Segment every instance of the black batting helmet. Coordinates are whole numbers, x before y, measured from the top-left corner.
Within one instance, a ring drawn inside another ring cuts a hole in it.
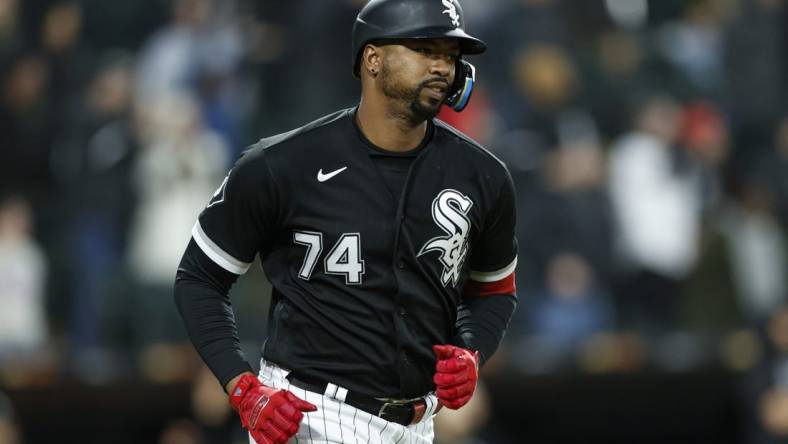
[[[486,51],[486,44],[480,40],[467,34],[464,30],[465,24],[463,13],[458,0],[371,0],[360,11],[355,21],[352,32],[353,74],[359,76],[359,60],[361,51],[367,43],[374,40],[407,38],[408,39],[433,38],[457,38],[460,44],[461,54],[478,54]]]

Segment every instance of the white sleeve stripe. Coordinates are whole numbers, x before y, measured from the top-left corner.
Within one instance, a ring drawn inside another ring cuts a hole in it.
[[[195,224],[192,231],[192,236],[197,244],[206,255],[219,266],[228,271],[235,274],[240,275],[244,274],[249,268],[251,264],[239,260],[224,251],[209,238],[203,230],[198,220]]]
[[[479,282],[495,282],[503,279],[510,275],[515,269],[517,264],[517,257],[515,257],[511,263],[505,267],[499,270],[488,272],[480,272],[471,270],[470,275],[470,279]]]

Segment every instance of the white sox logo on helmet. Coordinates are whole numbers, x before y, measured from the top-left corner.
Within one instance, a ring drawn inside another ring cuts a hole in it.
[[[459,27],[461,23],[460,22],[460,16],[457,10],[457,6],[455,3],[456,0],[442,0],[443,5],[448,9],[443,10],[443,14],[448,14],[454,27]]]
[[[439,259],[444,267],[441,279],[444,286],[451,284],[456,287],[460,276],[460,272],[468,250],[468,237],[471,225],[467,215],[473,204],[470,198],[453,189],[447,189],[440,192],[432,204],[432,215],[434,222],[448,235],[436,237],[428,241],[421,249],[417,255],[421,256],[432,251],[437,251],[441,253]]]

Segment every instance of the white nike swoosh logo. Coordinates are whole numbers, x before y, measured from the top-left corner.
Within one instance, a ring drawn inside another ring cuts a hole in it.
[[[325,174],[322,172],[322,168],[318,171],[317,178],[318,182],[324,182],[343,172],[348,167],[344,167],[339,169]]]

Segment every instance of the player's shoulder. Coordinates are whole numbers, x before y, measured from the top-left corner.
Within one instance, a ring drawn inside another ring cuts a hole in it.
[[[269,174],[270,163],[282,164],[281,160],[288,156],[303,157],[304,153],[297,153],[301,150],[322,146],[328,139],[328,133],[341,133],[337,126],[342,120],[349,118],[351,109],[343,109],[322,117],[299,127],[286,132],[263,138],[243,150],[233,169],[237,173],[242,171],[251,174]]]
[[[342,109],[317,119],[302,126],[283,133],[263,138],[248,149],[254,153],[257,153],[270,155],[271,153],[290,148],[301,146],[309,146],[313,142],[321,139],[325,137],[327,133],[338,132],[337,126],[346,119],[350,118],[351,113],[351,109]]]
[[[453,156],[466,160],[480,167],[500,172],[502,174],[508,175],[508,171],[504,162],[502,161],[491,152],[469,136],[445,122],[438,119],[432,119],[435,126],[436,135],[442,145],[448,145],[451,150]]]

